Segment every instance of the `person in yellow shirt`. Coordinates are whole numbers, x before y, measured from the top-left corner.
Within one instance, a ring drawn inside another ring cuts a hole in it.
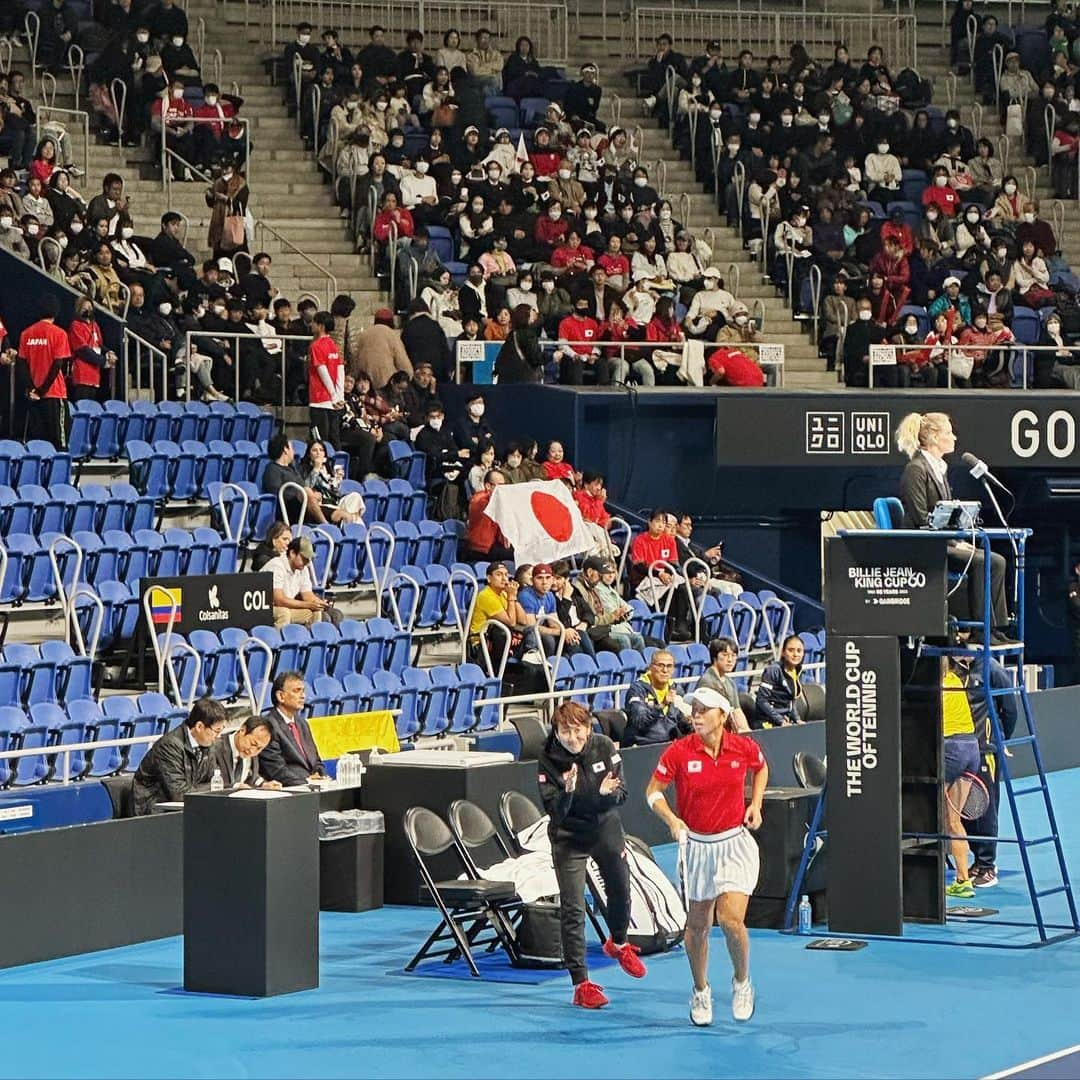
[[[510,629],[525,626],[528,617],[518,600],[518,584],[511,577],[506,564],[492,561],[487,570],[485,587],[478,592],[473,610],[469,631],[469,640],[471,649],[480,651],[480,630],[488,620],[498,621]],[[488,642],[492,652],[492,662],[497,668],[501,662],[502,636]],[[498,649],[493,647],[493,641],[498,645]],[[497,650],[500,660],[495,659]]]
[[[942,679],[942,731],[944,742],[944,769],[947,797],[945,803],[946,831],[951,837],[962,837],[965,832],[963,821],[955,807],[963,807],[971,783],[963,777],[965,773],[978,773],[980,762],[980,751],[973,718],[966,690],[967,678],[967,665],[963,658],[950,658],[948,668]],[[967,899],[974,897],[975,893],[969,871],[969,845],[965,839],[953,839],[949,842],[957,877],[945,890],[947,895]]]

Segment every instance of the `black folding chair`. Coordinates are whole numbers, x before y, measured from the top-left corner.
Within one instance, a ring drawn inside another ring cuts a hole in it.
[[[521,748],[518,756],[518,760],[536,760],[543,749],[548,737],[549,729],[545,723],[535,716],[520,716],[509,718],[520,738]]]
[[[490,882],[470,876],[470,862],[448,827],[439,816],[426,808],[413,807],[406,811],[404,822],[405,833],[416,859],[425,888],[440,911],[442,920],[404,969],[411,972],[424,958],[442,957],[445,964],[461,957],[465,959],[474,978],[480,975],[472,954],[472,947],[493,944],[501,946],[514,966],[519,959],[514,929],[510,917],[510,907],[517,902],[513,882]],[[451,856],[467,877],[437,881],[429,864],[442,856]],[[494,937],[483,934],[489,929]]]
[[[499,808],[500,820],[510,840],[516,854],[522,854],[525,850],[517,839],[521,833],[541,819],[543,815],[539,808],[524,794],[515,790],[509,790],[500,797]]]
[[[809,790],[820,790],[826,781],[826,766],[822,760],[807,752],[800,751],[793,754],[792,769],[797,781],[802,788]]]

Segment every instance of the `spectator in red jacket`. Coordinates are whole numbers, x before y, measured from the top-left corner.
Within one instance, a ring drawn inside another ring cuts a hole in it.
[[[194,109],[195,124],[193,132],[195,163],[208,167],[215,159],[232,150],[232,141],[226,134],[229,123],[236,115],[236,109],[231,101],[221,98],[219,87],[212,83],[206,83],[203,88],[204,98],[203,103]]]
[[[572,313],[564,317],[559,324],[559,337],[561,342],[570,344],[563,347],[560,363],[560,382],[565,385],[581,385],[585,363],[592,366],[600,352],[595,343],[599,340],[599,323],[590,314],[590,305],[587,297],[578,297]]]
[[[765,384],[764,374],[757,362],[740,349],[721,347],[713,351],[708,357],[706,363],[709,373],[709,386],[734,386],[759,387]]]
[[[505,476],[499,469],[490,469],[485,476],[483,488],[470,498],[465,535],[462,541],[462,552],[458,555],[468,561],[490,560],[495,561],[514,560],[514,553],[508,541],[496,523],[484,513],[495,489],[507,481]]]
[[[611,516],[605,508],[605,479],[602,474],[584,469],[581,478],[581,486],[574,491],[574,497],[585,521],[597,525],[606,530],[610,524]]]
[[[407,209],[399,207],[397,196],[391,192],[387,192],[384,197],[382,209],[376,216],[373,224],[372,233],[377,242],[385,244],[389,242],[391,235],[391,224],[397,225],[397,238],[412,238],[414,234],[414,222],[411,212]]]
[[[890,216],[889,220],[883,223],[879,233],[879,238],[882,245],[888,240],[896,240],[899,244],[903,255],[910,256],[914,250],[914,234],[904,218],[904,211],[900,209],[895,209]]]
[[[167,92],[155,98],[151,111],[151,126],[161,137],[166,139],[166,147],[177,155],[171,162],[174,180],[194,181],[194,176],[188,164],[194,159],[192,128],[196,125],[192,124],[193,111],[192,106],[184,97],[184,82],[178,78],[172,82]]]
[[[569,224],[563,215],[563,208],[557,201],[551,203],[546,212],[538,217],[534,229],[534,240],[545,248],[545,261],[549,258],[555,247],[563,243],[568,234]]]
[[[582,243],[581,234],[575,228],[568,228],[566,235],[565,242],[554,249],[550,261],[550,265],[561,272],[560,280],[563,285],[569,285],[572,281],[588,272],[595,260],[594,251]]]
[[[575,481],[575,471],[571,463],[565,459],[565,453],[563,445],[558,441],[552,441],[548,447],[545,460],[542,464],[543,475],[545,480],[562,480],[572,487]]]
[[[892,312],[899,312],[907,302],[910,295],[910,270],[908,262],[896,238],[883,238],[883,248],[872,259],[869,267],[871,275],[880,274],[884,280],[884,288],[886,295],[892,297],[892,305],[883,302],[877,313],[877,321],[885,325],[891,325],[891,318],[885,317],[891,313],[883,308],[890,307]]]
[[[681,349],[684,338],[683,331],[675,316],[673,299],[665,296],[657,300],[654,314],[646,326],[646,341],[656,344],[656,348],[649,350],[647,356],[657,373],[657,381],[662,384],[674,384],[680,382],[679,375],[682,360]],[[664,348],[665,343],[674,348]]]
[[[631,585],[636,588],[646,576],[651,565],[659,559],[678,566],[678,546],[676,538],[667,531],[666,523],[669,512],[661,508],[653,510],[648,521],[647,531],[636,536],[631,544],[629,559],[630,567],[629,574]],[[672,578],[669,572],[660,570],[660,579],[666,586]]]
[[[534,150],[529,155],[529,160],[534,166],[537,177],[552,177],[558,172],[562,157],[557,148],[551,144],[551,133],[546,127],[538,127],[534,135]]]
[[[961,205],[961,200],[959,194],[949,183],[948,171],[943,167],[939,166],[934,169],[931,185],[924,189],[922,196],[922,204],[924,208],[933,204],[938,207],[943,216],[950,218],[954,218]]]

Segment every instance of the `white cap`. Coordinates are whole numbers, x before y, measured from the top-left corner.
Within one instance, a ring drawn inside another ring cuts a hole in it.
[[[702,278],[715,278],[720,279],[722,275],[718,268],[710,266],[703,271]]]
[[[219,272],[224,272],[235,276],[234,264],[230,258],[222,256],[217,261],[217,265]]]
[[[697,705],[707,709],[720,709],[727,713],[733,712],[733,706],[723,694],[711,688],[703,687],[695,690],[688,696],[687,700],[692,706]]]
[[[943,287],[947,288],[951,285],[955,285],[959,287],[961,283],[960,279],[954,276],[950,276],[945,279],[943,283]]]

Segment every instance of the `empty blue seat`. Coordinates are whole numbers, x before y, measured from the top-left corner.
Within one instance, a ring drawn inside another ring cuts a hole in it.
[[[142,440],[137,439],[127,441],[123,448],[129,462],[129,475],[134,486],[142,494],[148,495],[157,500],[168,498],[171,492],[170,483],[170,463],[165,451]]]
[[[374,691],[371,679],[364,675],[356,672],[350,672],[343,677],[343,692],[340,705],[342,714],[359,713],[371,711],[371,703]]]

